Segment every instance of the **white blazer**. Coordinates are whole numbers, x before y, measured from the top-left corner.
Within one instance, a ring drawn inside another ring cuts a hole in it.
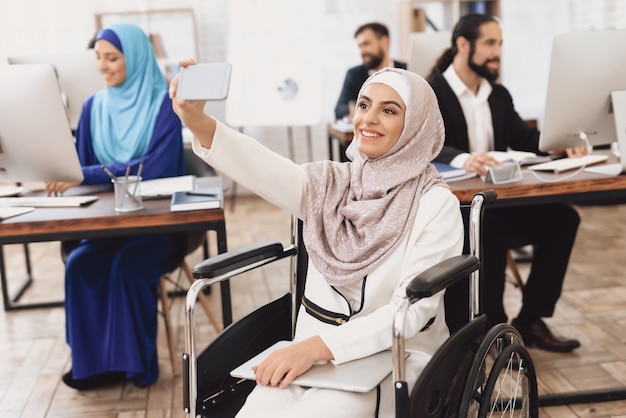
[[[363,304],[358,313],[352,313],[350,305],[342,294],[328,284],[313,264],[309,263],[305,292],[306,298],[326,310],[346,315],[351,319],[339,326],[328,324],[310,315],[301,307],[296,328],[296,339],[304,339],[313,335],[319,335],[331,351],[337,364],[373,354],[391,347],[393,316],[400,301],[405,294],[405,287],[413,277],[442,260],[462,253],[464,231],[458,200],[447,187],[434,187],[421,197],[417,214],[411,230],[386,258],[384,262],[367,276],[362,297]],[[306,212],[306,191],[308,179],[303,167],[271,151],[255,140],[218,122],[212,147],[206,150],[194,137],[193,150],[200,158],[238,183],[274,204],[301,218]],[[413,353],[407,360],[407,377],[416,376],[434,352],[449,335],[443,307],[443,291],[441,293],[413,304],[409,311],[405,326],[406,350]]]

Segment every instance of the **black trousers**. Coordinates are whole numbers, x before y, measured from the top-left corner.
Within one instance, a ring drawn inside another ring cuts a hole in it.
[[[503,322],[508,322],[503,303],[507,250],[526,245],[533,245],[533,255],[532,266],[523,293],[523,304],[517,318],[521,323],[530,323],[539,318],[552,316],[557,301],[560,296],[564,278],[580,220],[578,213],[571,205],[564,203],[555,203],[501,208],[495,207],[485,207],[482,221],[480,285],[481,312],[486,314],[488,327]],[[448,289],[445,296],[446,310],[446,320],[452,333],[468,322],[469,301],[468,282],[462,282]],[[464,219],[467,228],[467,214],[464,210]],[[467,241],[465,252],[469,252]]]

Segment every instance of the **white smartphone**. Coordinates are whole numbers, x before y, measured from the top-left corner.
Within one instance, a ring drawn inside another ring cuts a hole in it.
[[[202,63],[189,66],[181,69],[176,96],[178,98],[192,100],[209,100],[214,101],[225,100],[228,94],[232,67],[230,63],[223,62],[221,63]]]

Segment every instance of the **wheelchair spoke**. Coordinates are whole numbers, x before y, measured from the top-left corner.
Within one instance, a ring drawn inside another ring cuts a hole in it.
[[[491,329],[486,335],[475,356],[474,363],[466,382],[466,391],[460,409],[460,416],[475,417],[500,417],[533,418],[537,417],[537,409],[538,400],[534,368],[530,356],[524,346],[518,332],[509,325],[501,324]]]
[[[530,362],[528,353],[524,347],[518,344],[513,344],[504,350],[494,364],[485,387],[483,403],[479,410],[478,417],[495,417],[524,418],[536,416],[536,382],[534,382],[534,370]]]

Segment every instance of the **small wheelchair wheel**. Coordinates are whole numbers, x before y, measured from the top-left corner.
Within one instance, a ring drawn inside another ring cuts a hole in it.
[[[523,344],[523,340],[517,329],[508,324],[503,323],[495,326],[488,330],[476,352],[464,386],[463,393],[459,407],[459,417],[478,417],[478,413],[485,389],[486,382],[495,359],[505,348],[513,344]]]
[[[524,346],[517,343],[513,343],[505,348],[497,357],[489,374],[484,390],[478,413],[478,417],[505,417],[536,418],[538,414],[538,397],[535,370],[530,354]]]

